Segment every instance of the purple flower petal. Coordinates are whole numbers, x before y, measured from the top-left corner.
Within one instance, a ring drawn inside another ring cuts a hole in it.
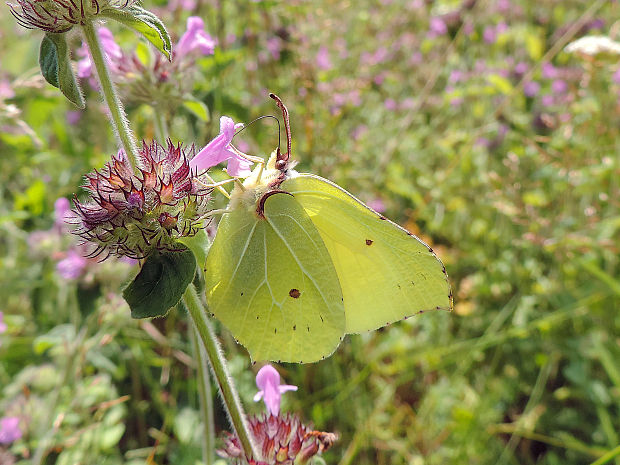
[[[175,48],[175,53],[177,58],[181,58],[197,52],[202,55],[211,55],[214,53],[215,41],[204,29],[204,22],[200,17],[192,16],[187,19],[187,30],[180,39]]]
[[[190,160],[189,165],[191,169],[195,169],[199,171],[208,169],[224,161],[228,161],[227,171],[230,176],[243,177],[250,174],[251,162],[239,155],[230,145],[236,130],[244,126],[241,123],[235,124],[233,120],[226,116],[222,116],[220,120],[220,134],[211,141]]]
[[[280,403],[281,399],[281,394],[288,391],[297,391],[297,386],[280,384],[280,376],[276,369],[269,365],[265,365],[257,372],[256,381],[257,387],[261,390],[254,396],[254,402],[263,399],[268,410],[274,416],[279,414]]]
[[[5,324],[4,322],[4,316],[2,311],[0,311],[0,334],[6,332],[7,328],[6,322]]]
[[[4,417],[0,419],[0,444],[9,444],[21,438],[22,436],[22,432],[19,427],[19,417]]]
[[[87,259],[81,256],[80,254],[73,250],[69,250],[66,257],[57,263],[56,268],[57,272],[65,279],[71,280],[72,279],[77,279],[82,273],[87,264]]]

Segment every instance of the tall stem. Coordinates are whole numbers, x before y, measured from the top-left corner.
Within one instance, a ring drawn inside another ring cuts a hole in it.
[[[246,420],[240,400],[228,371],[226,363],[215,334],[198,297],[195,287],[190,284],[184,294],[183,298],[203,344],[222,397],[234,429],[246,456],[260,459],[261,457],[258,453]]]
[[[109,71],[99,38],[92,20],[86,19],[82,27],[85,39],[89,49],[95,67],[102,92],[106,103],[109,109],[113,126],[116,134],[129,160],[134,167],[140,167],[135,141],[132,135],[125,113],[124,108],[111,79]]]
[[[212,465],[215,451],[214,420],[213,406],[210,381],[207,365],[207,356],[204,348],[204,344],[199,340],[199,335],[195,326],[194,324],[188,329],[191,335],[193,350],[197,364],[198,380],[198,386],[200,410],[205,430],[202,445],[203,462],[207,465]]]

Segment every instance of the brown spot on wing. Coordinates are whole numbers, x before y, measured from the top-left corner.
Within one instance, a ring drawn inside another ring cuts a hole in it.
[[[297,289],[294,288],[289,291],[289,296],[296,299],[300,297],[301,293],[298,289]]]
[[[372,245],[373,241],[374,240],[368,239],[366,239],[365,242],[367,246],[368,246]]]

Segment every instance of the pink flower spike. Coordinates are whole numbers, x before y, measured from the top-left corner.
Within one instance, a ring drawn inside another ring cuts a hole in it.
[[[54,206],[55,226],[61,230],[66,224],[67,220],[71,213],[71,208],[70,203],[68,199],[64,197],[59,197],[55,202]]]
[[[0,334],[6,332],[7,328],[6,322],[5,324],[4,322],[4,316],[2,311],[0,311]]]
[[[56,268],[61,277],[68,280],[77,279],[82,273],[87,264],[87,259],[83,257],[78,253],[73,250],[69,250],[66,257],[57,263]]]
[[[297,391],[298,387],[293,385],[286,385],[280,384],[280,376],[276,369],[269,365],[264,365],[259,371],[256,376],[256,382],[257,386],[260,390],[254,397],[255,402],[260,401],[262,398],[268,410],[272,415],[277,416],[280,408],[281,394],[288,391]]]
[[[224,161],[228,161],[227,171],[230,176],[240,177],[244,177],[250,174],[251,162],[242,156],[231,147],[231,142],[237,129],[243,127],[242,123],[235,124],[233,120],[226,116],[222,116],[220,120],[220,134],[211,141],[190,160],[189,164],[191,169],[200,171],[208,169]]]
[[[203,55],[211,55],[214,53],[215,41],[204,29],[204,22],[200,17],[192,16],[187,19],[187,30],[180,39],[175,48],[175,52],[178,59],[197,52]]]
[[[19,427],[19,417],[4,417],[0,419],[0,444],[9,444],[21,438],[22,436],[22,432]]]

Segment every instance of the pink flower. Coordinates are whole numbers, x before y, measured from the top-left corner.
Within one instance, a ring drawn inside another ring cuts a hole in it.
[[[444,21],[439,17],[431,17],[429,24],[429,36],[434,37],[445,35],[447,32],[447,27]]]
[[[114,38],[110,30],[105,27],[100,27],[97,32],[109,66],[113,72],[117,69],[117,63],[122,59],[123,55],[122,50],[119,45],[115,42]],[[83,45],[77,52],[79,56],[83,57],[77,64],[77,75],[81,78],[88,78],[92,76],[92,69],[93,65],[90,54],[86,45]]]
[[[237,129],[243,127],[242,123],[235,124],[233,120],[225,115],[220,118],[220,134],[207,144],[189,163],[191,169],[202,170],[208,169],[227,160],[227,172],[230,176],[239,177],[243,177],[248,176],[251,172],[251,162],[249,161],[232,148],[231,142]]]
[[[15,92],[13,90],[9,81],[5,79],[1,80],[0,81],[0,100],[13,98],[15,96]]]
[[[4,417],[0,419],[0,444],[9,444],[21,438],[22,437],[22,433],[19,427],[19,417]]]
[[[486,26],[483,32],[483,37],[484,41],[488,44],[491,44],[495,42],[497,38],[497,35],[495,27],[491,26]]]
[[[297,386],[291,385],[284,385],[280,384],[280,376],[276,369],[269,365],[264,365],[259,371],[256,376],[256,381],[257,387],[261,390],[254,396],[254,401],[259,401],[263,399],[269,412],[276,417],[279,414],[281,394],[288,391],[297,391]]]
[[[80,254],[73,250],[69,250],[66,257],[57,263],[56,268],[61,277],[68,280],[77,279],[82,273],[88,262],[86,258],[82,257]]]
[[[2,311],[0,311],[0,334],[6,332],[7,328],[6,322],[5,324],[4,322],[4,316]]]
[[[528,97],[532,97],[536,95],[540,90],[540,86],[541,87],[539,83],[535,81],[529,81],[524,84],[523,88],[524,94]]]
[[[384,106],[387,110],[392,111],[394,111],[398,109],[398,105],[396,101],[395,100],[391,98],[387,98],[384,102]]]
[[[327,47],[321,46],[318,51],[316,58],[317,65],[319,69],[324,70],[328,70],[332,68],[332,65]]]
[[[378,198],[374,198],[367,203],[368,206],[377,212],[380,213],[384,212],[386,208],[384,203],[382,199]]]
[[[612,79],[615,84],[620,84],[620,68],[618,68],[613,75]]]
[[[70,203],[68,199],[64,197],[59,197],[55,202],[54,206],[55,226],[60,229],[64,228],[71,213]]]
[[[204,29],[204,22],[200,17],[192,16],[187,19],[187,30],[180,39],[175,48],[175,53],[178,59],[197,52],[203,55],[211,55],[214,53],[215,41]]]

